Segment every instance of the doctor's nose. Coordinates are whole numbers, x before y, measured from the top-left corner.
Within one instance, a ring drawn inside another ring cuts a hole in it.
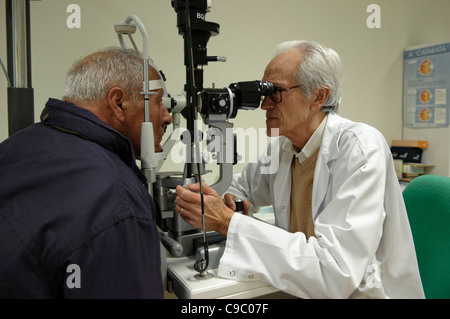
[[[264,110],[269,110],[273,109],[276,105],[269,96],[264,96],[261,100],[261,109]]]

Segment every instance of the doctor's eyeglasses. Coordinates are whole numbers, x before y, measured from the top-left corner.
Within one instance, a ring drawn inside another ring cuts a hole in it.
[[[273,93],[267,96],[275,103],[281,103],[282,99],[282,92],[291,90],[292,89],[301,87],[299,86],[301,85],[298,85],[294,86],[286,88],[281,88],[274,86],[273,91]],[[265,96],[261,96],[261,102],[267,97]]]

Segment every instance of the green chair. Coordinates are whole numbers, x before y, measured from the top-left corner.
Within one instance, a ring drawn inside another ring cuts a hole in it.
[[[450,298],[450,178],[441,176],[431,175],[423,175],[412,180],[403,191],[403,195],[413,236],[421,278],[426,299],[446,299]]]

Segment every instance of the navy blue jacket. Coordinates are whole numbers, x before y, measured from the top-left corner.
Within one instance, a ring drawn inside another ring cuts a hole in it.
[[[0,144],[0,298],[163,298],[159,239],[156,224],[155,205],[145,186],[146,179],[135,164],[135,158],[131,144],[127,139],[87,110],[55,99],[49,99],[42,113],[40,122],[20,131]]]

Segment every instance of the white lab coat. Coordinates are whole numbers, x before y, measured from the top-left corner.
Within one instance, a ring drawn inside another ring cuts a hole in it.
[[[272,174],[260,174],[263,164],[268,162],[268,152],[257,163],[251,163],[246,166],[239,177],[235,178],[229,192],[248,200],[255,206],[273,205],[276,227],[240,214],[234,214],[229,227],[225,251],[221,259],[218,271],[219,276],[236,280],[263,280],[288,293],[303,298],[424,298],[413,242],[405,207],[388,145],[380,132],[368,125],[352,122],[330,112],[327,122],[315,169],[312,198],[312,211],[316,235],[307,240],[302,232],[288,233],[290,218],[291,161],[294,155],[290,141],[284,137],[274,139],[268,147],[273,147],[279,141],[280,164],[277,172]]]

